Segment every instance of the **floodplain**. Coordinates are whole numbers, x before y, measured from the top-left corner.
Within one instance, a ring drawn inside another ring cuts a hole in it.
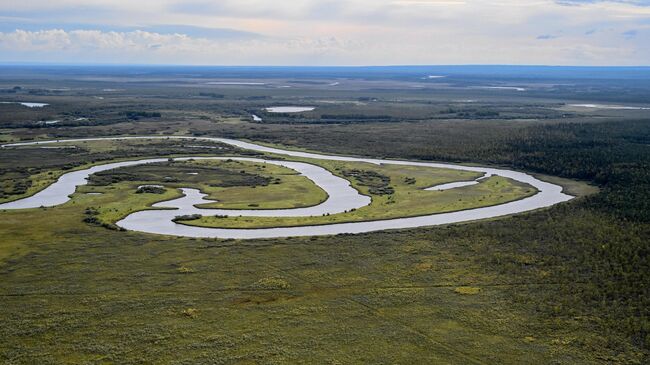
[[[648,280],[650,130],[647,109],[650,82],[642,70],[615,70],[597,79],[579,71],[525,69],[519,73],[441,68],[280,70],[156,69],[127,77],[121,68],[47,70],[7,66],[0,79],[0,107],[0,142],[7,143],[106,136],[154,136],[222,137],[332,154],[496,167],[522,171],[561,186],[577,199],[536,211],[469,223],[345,235],[242,240],[175,237],[120,230],[114,223],[128,214],[180,196],[179,187],[195,187],[218,201],[209,206],[233,209],[278,209],[315,206],[327,198],[312,182],[284,168],[232,162],[173,161],[181,157],[265,157],[260,153],[208,141],[160,140],[87,142],[0,149],[0,203],[33,195],[67,172],[109,162],[161,157],[169,160],[153,167],[139,166],[93,176],[90,183],[77,189],[68,203],[55,207],[0,211],[0,362],[21,364],[186,363],[391,363],[644,364],[648,358],[649,309]],[[455,209],[525,196],[530,188],[495,177],[471,187],[427,192],[423,188],[446,182],[476,179],[476,175],[393,166],[311,161],[350,181],[357,191],[372,197],[372,204],[347,215],[357,220],[387,215],[395,205],[402,215]],[[268,218],[205,217],[182,224],[261,227],[267,224],[300,224],[299,220],[343,219],[333,216],[263,221]],[[302,106],[316,109],[295,113],[269,113],[265,107]],[[571,104],[617,105],[632,109],[577,108]],[[13,102],[47,104],[33,109]]]

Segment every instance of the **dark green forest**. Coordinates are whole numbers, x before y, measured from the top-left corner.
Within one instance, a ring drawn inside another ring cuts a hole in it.
[[[319,133],[304,132],[286,137],[279,136],[283,130],[275,130],[269,133],[232,133],[237,135],[343,153],[358,153],[395,158],[487,163],[508,166],[523,170],[589,181],[601,188],[600,193],[546,211],[502,221],[454,227],[452,231],[454,236],[478,237],[486,234],[496,241],[494,247],[510,247],[523,254],[534,254],[538,259],[533,263],[516,263],[499,256],[498,252],[489,253],[491,265],[517,276],[528,271],[553,267],[549,282],[561,282],[561,291],[539,305],[539,310],[550,318],[557,316],[593,316],[601,330],[617,330],[626,333],[634,344],[647,351],[650,346],[650,262],[649,258],[650,226],[650,120],[579,123],[549,123],[530,125],[511,125],[499,122],[417,123],[403,123],[391,126],[369,125],[342,133],[343,127],[319,129]],[[531,300],[523,295],[520,300]]]

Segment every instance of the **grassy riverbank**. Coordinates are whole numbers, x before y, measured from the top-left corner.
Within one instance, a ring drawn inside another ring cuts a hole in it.
[[[198,220],[184,222],[182,224],[205,227],[232,228],[261,228],[286,227],[356,222],[419,216],[431,214],[457,211],[501,204],[534,195],[538,191],[529,185],[498,176],[490,177],[476,185],[444,191],[425,191],[424,188],[435,185],[434,181],[440,182],[459,181],[443,176],[433,174],[428,178],[421,178],[418,183],[411,183],[410,177],[389,170],[397,170],[392,168],[366,166],[367,171],[381,171],[393,181],[394,193],[381,195],[369,193],[370,188],[357,180],[352,179],[352,185],[363,193],[372,196],[372,201],[370,205],[345,213],[314,217],[295,217],[291,218],[275,217],[204,217]],[[461,172],[459,175],[473,175]],[[445,174],[453,175],[454,171]]]
[[[526,215],[514,220],[525,230],[512,231],[507,221],[441,228],[347,236],[247,242],[175,238],[114,231],[81,223],[84,207],[75,203],[58,208],[2,213],[3,253],[11,253],[4,259],[0,289],[2,296],[0,334],[4,340],[0,355],[3,359],[38,359],[42,363],[110,362],[119,359],[121,363],[185,361],[194,363],[275,361],[296,363],[346,361],[409,363],[425,361],[448,363],[474,363],[493,362],[544,363],[560,357],[571,363],[586,364],[610,353],[601,346],[606,337],[592,333],[597,317],[558,317],[551,321],[537,312],[534,301],[555,301],[566,274],[561,269],[566,263],[550,252],[558,248],[545,233],[548,218],[566,217],[565,208]],[[579,238],[598,232],[612,232],[603,217],[575,210],[572,219],[561,222],[576,240],[576,249],[559,251],[565,258],[588,243]],[[623,344],[622,338],[610,333],[607,340]],[[637,228],[630,226],[626,235],[631,238]],[[513,306],[512,298],[529,298]]]

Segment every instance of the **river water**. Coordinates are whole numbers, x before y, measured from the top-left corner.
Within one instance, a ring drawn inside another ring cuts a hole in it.
[[[173,210],[150,210],[133,213],[116,224],[121,227],[133,231],[190,237],[246,239],[329,235],[347,233],[362,233],[382,230],[411,228],[449,224],[504,216],[547,207],[570,200],[572,196],[563,193],[561,186],[542,181],[526,173],[503,169],[428,162],[374,159],[322,154],[285,150],[232,139],[204,137],[161,136],[145,137],[115,137],[29,142],[3,145],[4,148],[15,146],[48,144],[73,141],[140,139],[163,139],[167,138],[205,140],[227,144],[245,149],[290,156],[328,160],[430,167],[479,172],[486,176],[497,175],[526,183],[536,188],[539,192],[533,196],[504,204],[455,212],[435,214],[425,216],[382,220],[369,222],[358,222],[311,226],[251,229],[220,229],[188,226],[171,222],[177,215],[196,214],[263,216],[306,216],[338,213],[369,204],[369,198],[360,194],[344,180],[315,165],[286,161],[273,161],[241,158],[240,160],[260,161],[282,165],[296,170],[311,179],[328,193],[329,197],[324,203],[307,208],[276,210],[238,210],[200,209],[193,206],[205,202],[203,194],[193,189],[182,189],[186,197],[157,204],[153,207],[177,208]],[[72,172],[64,175],[54,184],[31,197],[0,205],[0,209],[19,209],[65,203],[78,185],[84,184],[89,174],[118,167],[164,161],[168,159],[153,159],[142,161],[129,161],[97,166],[85,170]],[[472,182],[462,182],[467,185]]]

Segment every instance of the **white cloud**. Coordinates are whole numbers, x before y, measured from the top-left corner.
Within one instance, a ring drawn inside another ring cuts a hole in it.
[[[150,62],[212,64],[368,64],[459,63],[642,64],[650,64],[650,52],[645,45],[650,41],[650,10],[645,1],[509,0],[490,1],[466,0],[303,0],[283,1],[255,0],[186,1],[174,0],[62,0],[54,1],[32,0],[22,2],[0,3],[0,17],[6,25],[0,25],[0,61],[55,60],[59,61]],[[636,30],[635,37],[630,36],[630,30]],[[209,32],[204,28],[220,28]]]
[[[264,39],[236,40],[216,40],[204,38],[194,38],[181,34],[162,34],[142,31],[124,32],[105,32],[93,30],[82,30],[68,31],[53,29],[41,31],[30,31],[18,30],[6,33],[0,33],[0,51],[21,54],[48,55],[55,59],[60,55],[65,55],[76,62],[98,62],[176,63],[203,64],[207,63],[228,64],[282,64],[287,57],[294,58],[305,62],[318,63],[318,59],[326,56],[328,60],[335,60],[339,55],[354,49],[359,50],[361,45],[333,37],[312,39],[302,38],[268,40]]]

